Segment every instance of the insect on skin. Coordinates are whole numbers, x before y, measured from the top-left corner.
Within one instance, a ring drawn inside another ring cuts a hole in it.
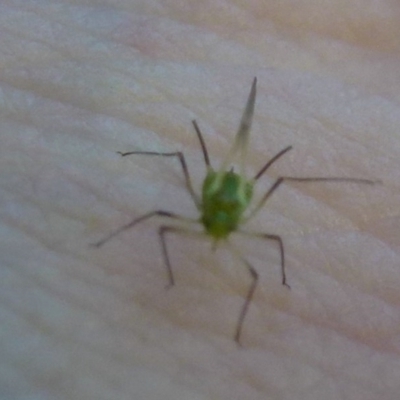
[[[202,225],[205,234],[211,238],[214,249],[221,242],[226,243],[231,251],[239,257],[248,270],[252,281],[239,314],[234,337],[239,345],[244,321],[259,279],[258,271],[228,242],[229,235],[234,232],[275,242],[278,246],[280,252],[281,284],[290,289],[286,279],[285,266],[285,256],[282,238],[278,235],[267,233],[250,232],[242,230],[242,226],[257,214],[266,202],[282,183],[289,182],[311,183],[316,182],[342,182],[373,185],[379,181],[357,178],[335,177],[310,177],[302,178],[286,176],[278,177],[272,185],[255,205],[251,207],[254,186],[259,178],[279,159],[290,150],[293,146],[286,147],[269,160],[254,176],[249,178],[246,172],[247,144],[253,117],[256,95],[257,78],[254,78],[251,89],[233,145],[222,163],[221,167],[216,170],[211,166],[207,149],[202,134],[196,121],[192,122],[200,144],[207,170],[203,183],[201,197],[194,191],[183,152],[160,152],[146,151],[118,152],[121,156],[138,155],[169,157],[178,159],[183,171],[186,186],[200,214],[198,219],[187,218],[162,209],[151,211],[133,220],[94,244],[98,248],[117,235],[155,216],[163,217],[170,220],[183,221]],[[164,224],[159,227],[158,231],[164,262],[168,272],[169,286],[173,286],[175,281],[166,243],[166,235],[170,233],[180,234],[199,233],[185,228]],[[238,158],[240,172],[235,172],[231,165]]]

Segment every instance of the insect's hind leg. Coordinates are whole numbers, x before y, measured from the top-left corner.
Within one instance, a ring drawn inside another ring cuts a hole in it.
[[[240,340],[244,321],[248,311],[249,306],[253,298],[254,293],[258,283],[259,275],[252,265],[248,263],[243,257],[242,260],[246,265],[252,278],[252,282],[246,296],[245,301],[240,312],[238,320],[234,338],[237,343],[241,346]]]
[[[250,286],[246,296],[245,301],[240,312],[236,329],[234,338],[236,342],[240,345],[240,339],[245,319],[257,285],[258,284],[259,274],[255,269],[240,253],[240,252],[227,242],[231,251],[238,256],[241,260],[247,267],[252,278],[252,283]],[[271,234],[263,233],[257,233],[241,231],[237,232],[247,236],[258,237],[264,239],[275,241],[278,243],[280,251],[281,266],[282,284],[283,285],[290,289],[290,287],[286,280],[285,265],[284,248],[282,239],[280,236]]]
[[[195,204],[197,209],[200,209],[200,202],[199,198],[195,192],[192,185],[191,179],[185,158],[183,152],[179,151],[175,152],[165,152],[143,151],[134,151],[130,152],[116,152],[123,157],[131,155],[146,155],[150,156],[173,157],[178,157],[185,179],[186,186]]]
[[[240,347],[242,345],[240,341],[245,319],[250,305],[254,295],[254,293],[258,283],[259,275],[255,269],[240,253],[235,247],[228,242],[226,242],[228,246],[232,253],[236,255],[246,266],[252,278],[252,282],[248,290],[246,295],[245,300],[240,311],[238,320],[236,326],[234,339]]]
[[[170,261],[165,238],[167,233],[174,233],[195,236],[201,236],[205,235],[201,232],[199,232],[192,230],[186,229],[181,227],[177,227],[165,225],[159,227],[158,231],[162,252],[164,263],[167,269],[169,283],[166,288],[169,288],[175,285],[175,279],[173,274],[172,267]],[[196,221],[189,221],[192,222],[198,222]]]
[[[278,235],[265,233],[255,233],[251,232],[239,231],[241,234],[253,237],[257,237],[263,239],[274,241],[278,244],[280,252],[281,275],[282,279],[282,285],[283,285],[290,289],[290,285],[287,283],[285,267],[285,255],[283,242],[282,238]]]

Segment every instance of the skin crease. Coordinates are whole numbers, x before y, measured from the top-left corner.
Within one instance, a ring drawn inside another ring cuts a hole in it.
[[[289,2],[125,2],[116,0],[99,2],[2,2],[0,6],[1,99],[0,198],[1,204],[0,255],[0,398],[5,399],[336,399],[390,400],[398,397],[400,369],[399,172],[399,8],[394,2],[303,2],[301,6]],[[260,280],[246,320],[240,349],[233,340],[235,325],[250,279],[245,267],[224,248],[213,253],[207,240],[167,237],[177,286],[165,291],[167,280],[156,233],[162,219],[149,221],[96,250],[88,245],[141,214],[160,208],[196,218],[197,213],[183,184],[182,173],[176,160],[135,156],[120,158],[116,150],[184,151],[195,189],[199,189],[206,170],[191,122],[195,117],[203,132],[213,166],[218,167],[234,137],[253,77],[258,77],[258,95],[249,147],[248,176],[255,174],[269,158],[288,145],[295,146],[258,181],[255,196],[263,194],[278,176],[341,176],[382,179],[383,185],[323,184],[285,184],[278,190],[247,228],[283,236],[290,290],[280,284],[278,248],[274,244],[236,236],[232,242],[260,273]]]

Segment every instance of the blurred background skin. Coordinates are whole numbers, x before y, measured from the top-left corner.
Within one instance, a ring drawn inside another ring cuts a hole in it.
[[[335,399],[391,400],[399,397],[400,376],[399,152],[400,100],[400,6],[393,1],[242,1],[111,1],[96,2],[4,1],[0,3],[0,224],[0,399]],[[270,157],[289,144],[295,147],[260,180],[256,194],[264,193],[277,176],[347,176],[383,179],[383,185],[301,184],[283,185],[248,228],[282,235],[285,244],[290,292],[280,285],[278,252],[274,244],[236,237],[234,243],[260,273],[260,281],[244,327],[241,350],[232,339],[238,313],[250,281],[246,268],[226,251],[211,252],[206,241],[172,237],[168,240],[177,286],[165,291],[167,281],[157,237],[158,221],[148,222],[97,250],[88,245],[138,215],[159,207],[194,217],[197,213],[184,187],[178,163],[172,159],[120,158],[116,150],[184,151],[197,189],[206,170],[190,121],[196,118],[204,134],[213,164],[217,167],[233,138],[254,75],[258,77],[258,95],[249,152],[249,171],[254,174]]]

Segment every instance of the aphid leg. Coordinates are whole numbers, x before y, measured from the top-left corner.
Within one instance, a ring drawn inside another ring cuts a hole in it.
[[[259,276],[257,272],[246,260],[242,259],[247,266],[252,278],[252,283],[250,287],[246,296],[245,301],[242,307],[237,324],[234,340],[241,346],[240,340],[244,321],[247,314],[248,309],[251,302],[258,282]]]
[[[281,237],[277,235],[265,234],[260,234],[260,237],[264,238],[264,239],[276,241],[278,243],[280,251],[281,264],[281,268],[282,284],[283,285],[290,289],[290,285],[288,284],[286,280],[285,263],[284,249],[283,242]]]
[[[243,223],[247,223],[250,219],[254,217],[263,206],[268,199],[273,193],[283,182],[283,178],[281,177],[282,178],[278,178],[275,182],[270,188],[257,205],[246,218],[243,219]]]
[[[156,216],[160,216],[174,219],[179,220],[183,220],[191,222],[195,222],[194,220],[188,219],[176,214],[167,211],[161,210],[157,210],[145,214],[133,220],[129,223],[121,227],[99,241],[92,244],[91,246],[100,247],[114,237],[123,232],[134,227],[136,225],[152,217]]]
[[[258,237],[259,238],[277,242],[279,247],[280,253],[281,274],[282,280],[282,285],[283,285],[290,289],[290,285],[287,282],[285,268],[285,258],[283,241],[281,237],[277,235],[273,234],[263,233],[257,233],[242,231],[237,232],[248,236],[254,237]]]
[[[211,166],[209,158],[207,149],[203,136],[197,123],[196,120],[192,120],[192,123],[196,132],[197,136],[199,140],[204,158],[205,163],[207,167],[207,168],[211,168]]]
[[[285,153],[292,149],[292,146],[288,146],[282,150],[269,160],[261,169],[255,176],[253,179],[255,181],[259,179],[273,163],[283,156]]]
[[[161,226],[158,231],[159,236],[161,245],[164,262],[165,265],[167,269],[169,282],[167,289],[175,284],[175,282],[170,261],[165,240],[165,234],[168,232],[175,231],[176,233],[177,228],[175,228],[167,226]]]
[[[382,182],[378,180],[372,180],[360,178],[333,177],[318,177],[304,178],[290,177],[286,176],[284,177],[279,177],[270,188],[247,218],[245,218],[243,222],[246,222],[256,215],[257,213],[263,206],[268,199],[278,188],[282,183],[286,181],[307,183],[318,182],[341,182],[348,183],[367,184],[371,185]]]
[[[245,259],[235,247],[228,242],[226,242],[229,248],[247,267],[252,279],[252,282],[247,292],[245,300],[241,309],[236,327],[234,339],[240,347],[241,345],[240,340],[245,319],[256,288],[258,283],[259,275],[252,265]]]
[[[167,269],[169,281],[167,288],[174,286],[175,282],[174,276],[173,274],[166,243],[166,234],[171,232],[179,234],[183,234],[186,236],[190,235],[194,236],[204,236],[203,232],[199,232],[187,229],[180,227],[176,227],[163,225],[159,227],[158,233],[159,235],[164,263]],[[188,221],[191,222],[199,222],[197,221]]]
[[[308,178],[290,177],[286,176],[279,178],[285,180],[283,181],[304,182],[342,182],[362,184],[367,184],[371,185],[376,184],[382,182],[379,180],[373,180],[361,178],[334,177],[312,177]]]
[[[162,153],[164,152],[142,151],[134,151],[130,152],[125,153],[121,152],[116,152],[123,157],[131,155],[147,155],[151,156],[172,157],[178,157],[184,174],[186,186],[197,208],[200,209],[200,201],[192,186],[190,175],[187,166],[184,155],[181,151],[173,152],[168,152]]]

